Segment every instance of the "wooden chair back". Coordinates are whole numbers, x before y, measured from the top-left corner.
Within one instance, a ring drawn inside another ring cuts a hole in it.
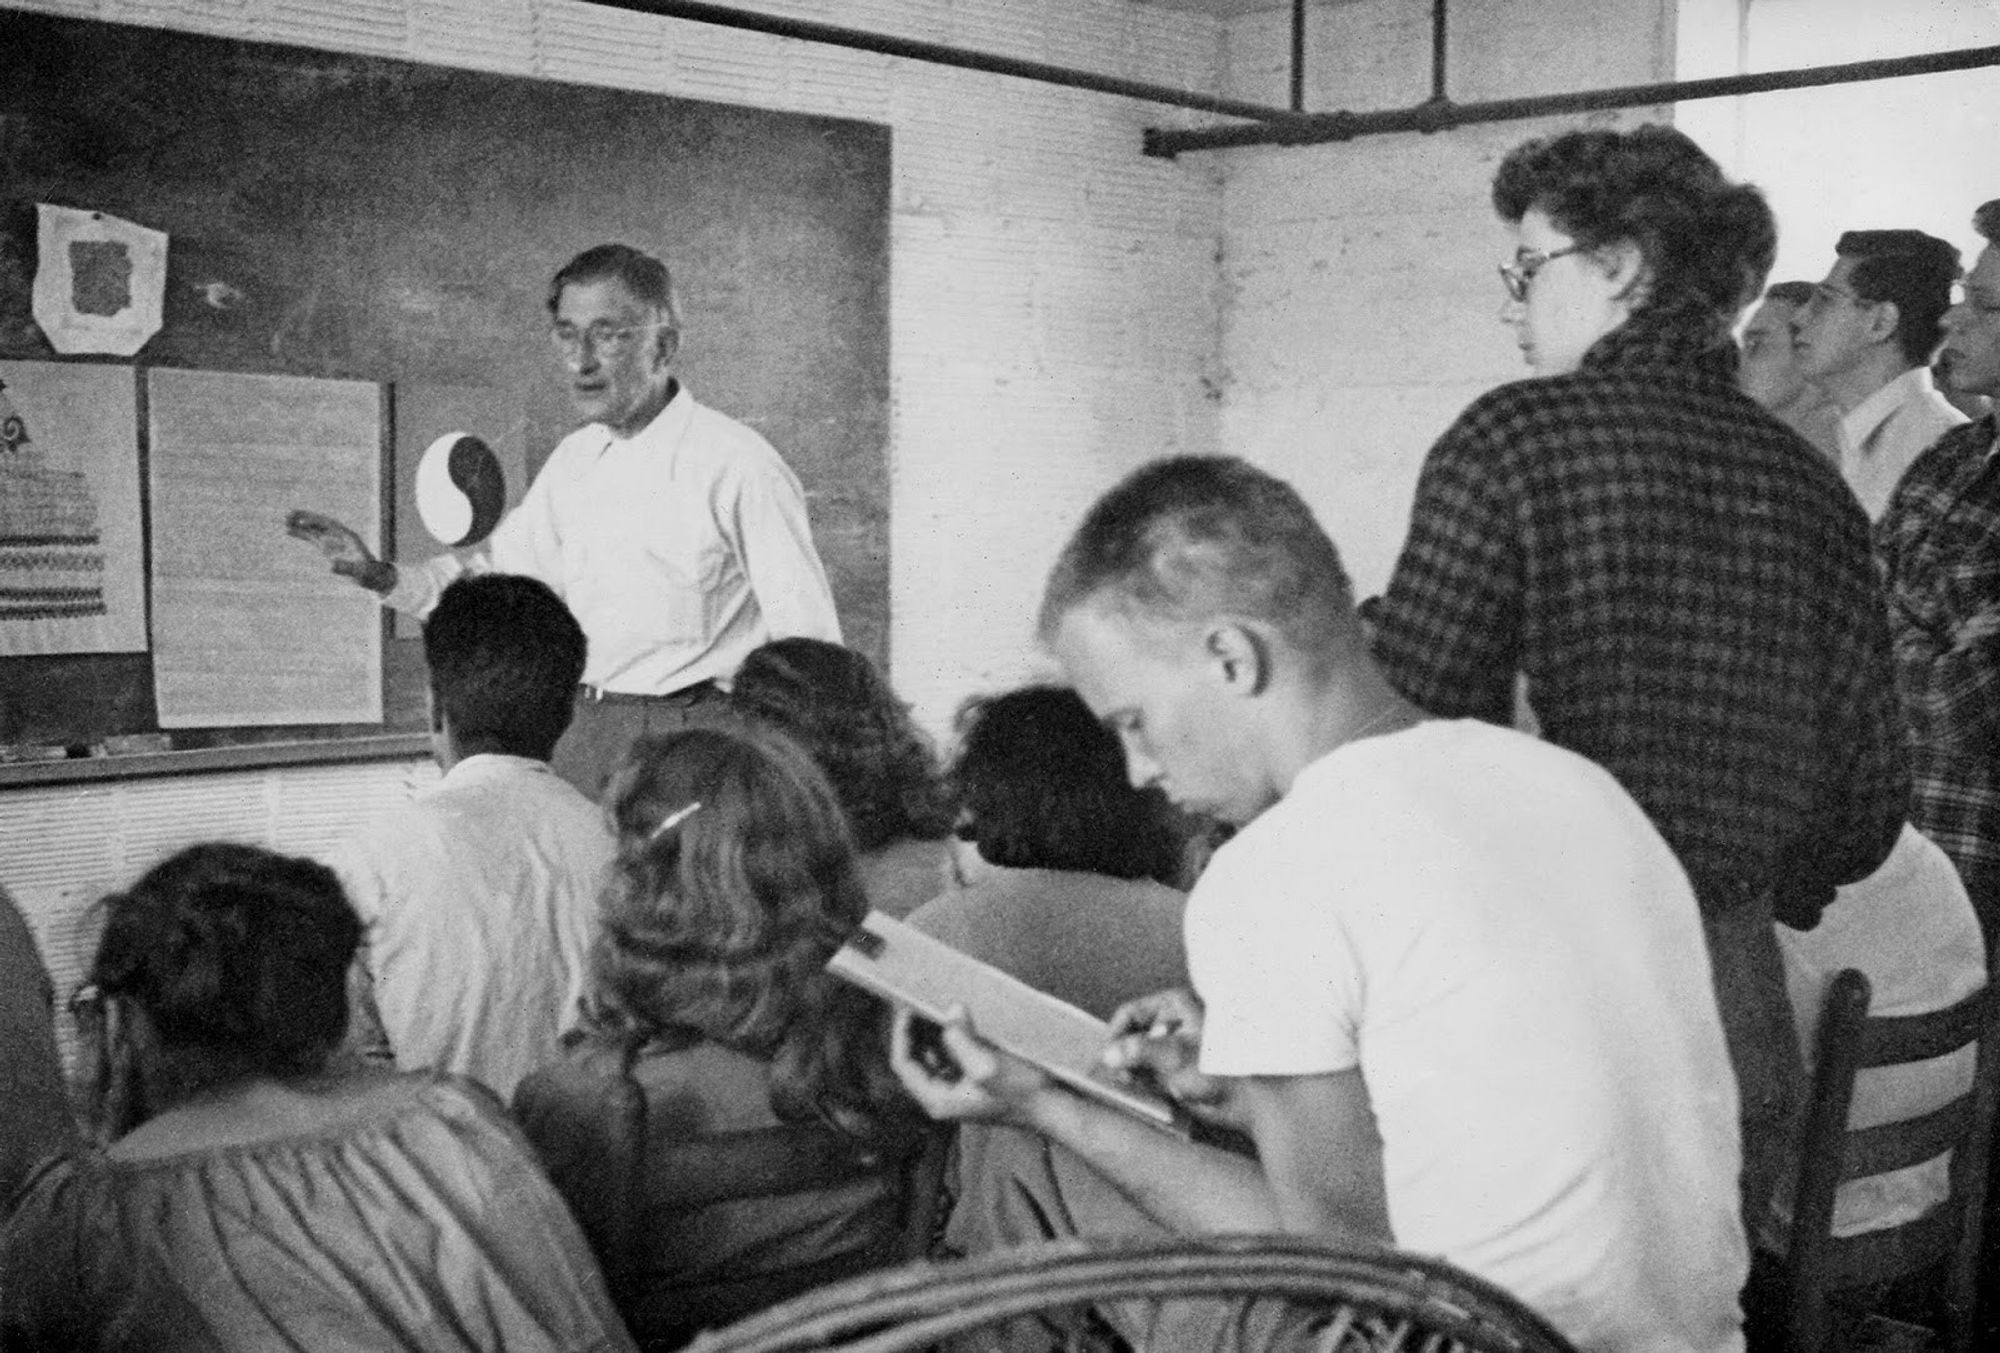
[[[1870,986],[1863,972],[1845,968],[1831,983],[1822,1009],[1808,1109],[1800,1142],[1796,1195],[1785,1264],[1784,1304],[1788,1347],[1797,1353],[1824,1348],[1830,1339],[1832,1293],[1891,1281],[1942,1264],[1945,1339],[1952,1353],[1969,1353],[1973,1342],[1979,1255],[2000,1074],[2000,1007],[1990,984],[1946,1009],[1920,1015],[1869,1016]],[[1862,1070],[1935,1059],[1977,1043],[1976,1071],[1970,1090],[1927,1114],[1866,1128],[1848,1127],[1856,1076]],[[1951,1151],[1949,1196],[1926,1214],[1903,1224],[1844,1237],[1831,1234],[1836,1198],[1841,1183],[1920,1164]]]

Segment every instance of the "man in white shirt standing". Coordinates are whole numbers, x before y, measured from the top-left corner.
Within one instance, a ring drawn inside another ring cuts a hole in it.
[[[1604,1353],[1730,1353],[1743,1347],[1737,1296],[1748,1262],[1739,1216],[1737,1100],[1692,884],[1662,836],[1611,774],[1572,752],[1479,720],[1427,721],[1376,668],[1335,549],[1290,487],[1237,460],[1187,457],[1143,467],[1097,502],[1059,559],[1045,593],[1040,628],[1086,703],[1122,740],[1131,779],[1243,828],[1216,853],[1188,899],[1183,937],[1195,990],[1136,1000],[1114,1015],[1113,1065],[1148,1067],[1187,1106],[1250,1137],[1254,1157],[1174,1136],[1073,1092],[984,1042],[961,1011],[942,1033],[957,1074],[916,1057],[908,1013],[897,1017],[894,1064],[904,1083],[933,1116],[997,1121],[1049,1139],[1062,1196],[1034,1213],[1091,1235],[1162,1227],[1178,1233],[1285,1231],[1435,1254],[1512,1290],[1580,1347]]]
[[[1961,271],[1956,247],[1916,229],[1847,231],[1836,244],[1837,261],[1794,320],[1795,346],[1800,372],[1839,409],[1839,468],[1872,520],[1878,522],[1909,463],[1947,431],[1967,420],[1933,388],[1928,365],[1942,338],[1940,321],[1951,303],[1951,287]]]
[[[293,535],[320,545],[334,567],[400,610],[423,616],[452,579],[469,570],[519,573],[542,579],[570,606],[589,638],[590,651],[573,725],[553,759],[558,773],[592,796],[633,736],[723,716],[723,687],[747,653],[768,639],[800,635],[838,642],[841,635],[829,585],[811,536],[803,488],[789,467],[759,433],[696,401],[672,374],[681,327],[668,269],[659,260],[625,244],[605,244],[582,252],[555,275],[548,296],[553,346],[564,367],[574,408],[587,422],[557,445],[520,505],[505,517],[480,552],[402,565],[377,559],[348,526],[318,513],[294,511],[287,526]]]
[[[370,825],[341,848],[333,864],[366,928],[356,979],[354,1042],[364,1054],[388,1054],[400,1070],[438,1069],[475,1077],[507,1099],[522,1076],[557,1056],[557,1036],[575,1015],[600,891],[616,845],[597,807],[552,772],[547,759],[570,720],[574,689],[585,664],[584,634],[561,600],[536,579],[493,573],[448,584],[424,625],[435,755],[445,774],[438,784]]]

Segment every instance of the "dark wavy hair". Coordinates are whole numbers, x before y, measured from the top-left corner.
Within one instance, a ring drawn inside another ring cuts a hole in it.
[[[950,834],[955,812],[932,745],[867,657],[841,645],[807,637],[788,637],[767,642],[751,652],[735,674],[731,698],[738,709],[794,738],[813,756],[832,784],[862,852],[871,852],[901,839],[940,840]]]
[[[217,1084],[260,1076],[291,1077],[319,1072],[345,1035],[348,1019],[347,977],[363,927],[332,870],[316,862],[247,845],[216,843],[191,846],[158,863],[129,888],[104,899],[105,925],[88,980],[105,996],[127,998],[145,1012],[167,1053],[179,1056],[202,1082]]]
[[[1131,473],[1094,503],[1058,558],[1045,587],[1038,625],[1042,639],[1051,640],[1066,614],[1102,592],[1115,593],[1119,604],[1155,618],[1181,623],[1231,615],[1263,620],[1307,656],[1322,653],[1354,622],[1352,588],[1334,545],[1292,486],[1238,458],[1185,456],[1154,461]]]
[[[1959,250],[1946,241],[1915,229],[1845,231],[1836,244],[1836,256],[1855,261],[1849,276],[1856,295],[1870,302],[1893,302],[1898,308],[1897,340],[1906,361],[1913,366],[1927,363],[1942,339],[1941,318],[1951,303],[1951,287],[1961,274]]]
[[[1775,219],[1759,189],[1729,181],[1714,160],[1684,133],[1668,126],[1646,125],[1627,131],[1591,128],[1517,145],[1502,161],[1491,187],[1494,207],[1503,219],[1517,224],[1529,209],[1538,208],[1581,246],[1598,247],[1628,242],[1639,248],[1651,283],[1639,309],[1697,308],[1727,322],[1760,292],[1774,260],[1777,240]]]
[[[825,777],[801,747],[769,729],[693,728],[637,739],[607,785],[604,799],[620,844],[591,958],[586,1018],[600,1029],[638,1033],[673,1048],[709,1040],[771,1064],[771,1106],[782,1120],[819,1121],[865,1139],[915,1120],[887,1062],[881,1003],[823,971],[834,950],[857,928],[868,907],[845,819]]]
[[[967,701],[956,719],[961,744],[950,775],[966,819],[959,832],[975,842],[982,858],[998,866],[1090,872],[1123,879],[1174,880],[1180,871],[1182,839],[1177,816],[1160,791],[1132,787],[1118,739],[1096,719],[1079,695],[1065,686],[1037,685]]]
[[[525,575],[490,574],[461,577],[446,587],[422,628],[434,714],[449,717],[452,734],[463,754],[489,750],[547,761],[572,718],[577,685],[585,668],[587,645],[584,632],[564,602],[545,583]]]

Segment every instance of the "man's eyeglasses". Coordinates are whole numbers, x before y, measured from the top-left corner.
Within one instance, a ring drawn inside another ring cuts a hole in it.
[[[1880,303],[1825,283],[1818,283],[1813,286],[1812,295],[1805,308],[1818,309],[1838,301],[1843,301],[1861,307],[1873,306]]]
[[[1556,251],[1520,251],[1513,261],[1498,265],[1499,274],[1510,298],[1516,302],[1524,302],[1533,279],[1543,266],[1556,259],[1586,250],[1590,246],[1578,243]]]
[[[614,359],[624,356],[637,344],[640,335],[675,327],[665,320],[652,323],[621,327],[595,322],[583,329],[564,323],[558,323],[549,330],[551,344],[559,356],[572,360],[581,356],[586,346],[600,357]]]

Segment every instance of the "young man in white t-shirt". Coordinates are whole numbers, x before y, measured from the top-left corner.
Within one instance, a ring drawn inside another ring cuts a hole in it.
[[[1692,889],[1670,850],[1612,776],[1576,755],[1486,723],[1426,723],[1375,670],[1337,553],[1293,491],[1239,460],[1186,457],[1145,466],[1097,503],[1057,563],[1043,606],[1041,630],[1091,709],[1122,737],[1132,778],[1244,828],[1216,856],[1190,898],[1185,931],[1194,993],[1167,993],[1128,1005],[1114,1020],[1113,1065],[1149,1068],[1194,1110],[1253,1139],[1254,1158],[1175,1138],[1069,1092],[981,1041],[962,1016],[944,1031],[959,1077],[935,1076],[911,1053],[909,1018],[898,1020],[896,1068],[933,1115],[1002,1121],[1043,1135],[1061,1162],[1078,1156],[1150,1222],[1180,1233],[1287,1230],[1338,1240],[1375,1240],[1442,1257],[1511,1289],[1586,1350],[1723,1350],[1742,1347],[1738,1296],[1748,1261],[1737,1205],[1737,1102]],[[1057,1210],[1085,1232],[1133,1225],[1079,1189]]]

